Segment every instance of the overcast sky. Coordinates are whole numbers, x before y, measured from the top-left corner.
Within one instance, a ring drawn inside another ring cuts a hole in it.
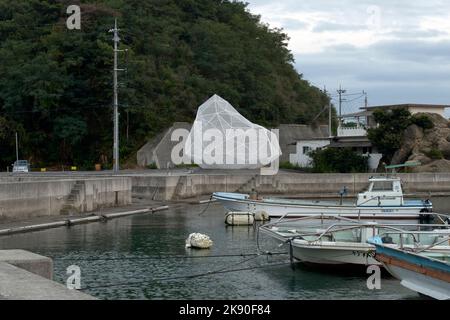
[[[380,0],[374,1],[358,0],[246,0],[252,13],[261,15],[263,21],[274,27],[282,27],[290,37],[290,48],[295,56],[297,70],[314,85],[327,88],[335,94],[340,84],[351,93],[367,90],[370,105],[398,103],[433,103],[450,104],[450,1],[430,0],[413,1],[407,0]],[[363,104],[363,98],[347,103],[345,111],[353,111]]]

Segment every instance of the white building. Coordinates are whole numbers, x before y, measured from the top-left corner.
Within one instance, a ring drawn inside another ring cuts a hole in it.
[[[292,164],[307,167],[312,159],[307,155],[310,151],[318,148],[322,148],[330,143],[330,133],[327,125],[319,125],[315,126],[311,125],[283,124],[279,128],[279,142],[283,153],[280,159],[280,163],[288,162]]]
[[[311,167],[311,163],[312,159],[309,155],[311,151],[319,150],[329,145],[331,140],[328,138],[318,138],[316,139],[298,140],[296,143],[296,153],[290,155],[289,163],[305,168]]]

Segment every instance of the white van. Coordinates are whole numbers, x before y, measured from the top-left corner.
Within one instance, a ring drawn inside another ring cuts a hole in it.
[[[13,172],[16,173],[25,173],[29,172],[29,164],[27,160],[18,160],[14,162],[13,167]]]

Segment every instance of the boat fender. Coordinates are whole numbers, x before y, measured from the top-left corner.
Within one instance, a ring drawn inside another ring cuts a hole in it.
[[[256,211],[254,215],[255,221],[268,221],[270,218],[267,212],[263,211]]]
[[[208,235],[203,234],[199,233],[193,233],[189,235],[189,236],[186,240],[186,248],[208,249],[213,245],[213,242]]]

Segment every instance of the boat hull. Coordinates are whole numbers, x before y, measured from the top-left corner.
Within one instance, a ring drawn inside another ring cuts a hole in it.
[[[288,214],[287,218],[298,218],[312,216],[322,214],[329,216],[343,216],[349,218],[374,219],[418,219],[424,211],[432,210],[423,206],[399,206],[385,207],[373,206],[339,205],[321,205],[293,203],[292,204],[282,203],[278,203],[274,201],[254,200],[246,199],[244,195],[234,194],[216,193],[212,196],[217,200],[229,211],[236,211],[257,213],[258,212],[265,212],[272,218],[278,218]]]
[[[396,278],[400,280],[402,285],[407,288],[429,297],[441,300],[450,300],[450,266],[446,263],[415,255],[383,247],[377,246],[376,259],[383,263],[384,267]]]
[[[293,246],[293,254],[294,258],[302,262],[325,265],[361,265],[365,266],[372,265],[381,265],[381,263],[376,260],[371,256],[371,252],[374,248],[370,246],[362,246],[351,248],[333,248],[329,247],[325,244],[321,244],[320,246],[314,245],[296,244],[294,241]],[[289,249],[289,245],[285,246]]]

